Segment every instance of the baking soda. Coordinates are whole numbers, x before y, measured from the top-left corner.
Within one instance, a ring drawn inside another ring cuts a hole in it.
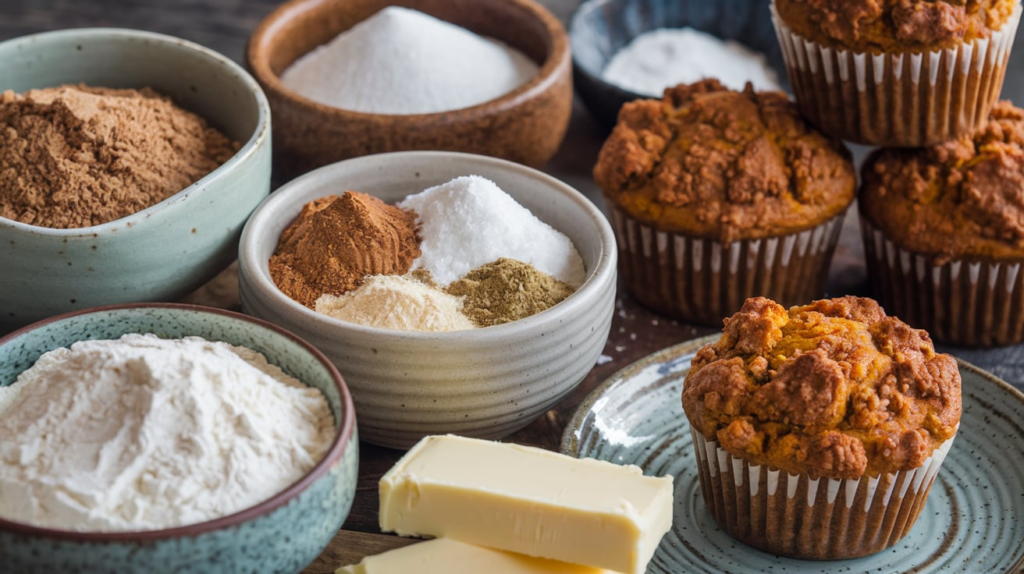
[[[538,66],[521,53],[497,41],[479,36],[465,29],[414,10],[397,7],[388,7],[298,60],[280,76],[285,85],[302,96],[326,105],[358,112],[384,114],[410,114],[433,113],[473,106],[496,98],[518,88],[536,75]]]
[[[605,81],[642,95],[661,97],[664,89],[679,84],[691,84],[706,78],[715,78],[732,90],[742,90],[749,80],[757,91],[780,90],[777,73],[768,65],[765,56],[733,41],[726,41],[692,28],[654,30],[640,35],[627,46],[615,54],[602,74]]]
[[[540,220],[490,180],[476,175],[459,178],[408,197],[397,206],[417,212],[421,238],[421,256],[413,262],[413,269],[426,269],[437,283],[444,287],[476,268],[504,257],[530,264],[538,270],[577,288],[583,283],[586,276],[582,259],[568,237]]]

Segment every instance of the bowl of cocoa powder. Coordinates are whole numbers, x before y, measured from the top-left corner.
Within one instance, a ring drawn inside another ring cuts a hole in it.
[[[609,222],[590,201],[570,186],[537,170],[496,158],[451,152],[398,152],[351,159],[315,170],[281,187],[257,209],[244,230],[239,250],[239,287],[244,312],[291,330],[324,352],[344,376],[356,405],[361,440],[393,448],[409,448],[425,435],[450,433],[491,439],[502,438],[529,424],[573,390],[594,366],[606,342],[614,309],[617,251]]]
[[[255,207],[270,193],[270,108],[259,86],[242,68],[207,48],[168,36],[123,29],[76,29],[32,35],[0,43],[0,246],[0,334],[55,314],[101,305],[178,299],[211,279],[234,260],[242,227]]]

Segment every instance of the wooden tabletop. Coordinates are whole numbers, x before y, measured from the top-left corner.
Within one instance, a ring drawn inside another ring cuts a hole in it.
[[[0,41],[35,32],[81,26],[111,26],[136,28],[170,34],[201,43],[241,62],[246,38],[259,21],[278,3],[273,0],[177,0],[170,2],[151,0],[0,0]],[[620,293],[609,339],[601,359],[576,390],[554,408],[521,431],[506,440],[556,450],[568,420],[584,397],[612,373],[661,348],[718,331],[710,328],[681,324],[647,311]],[[365,556],[411,542],[380,533],[377,524],[377,482],[403,453],[362,443],[357,494],[348,520],[324,553],[304,571],[308,573],[333,573],[338,566],[358,561]],[[577,102],[567,140],[546,170],[584,193],[599,205],[603,203],[589,175],[605,133]],[[827,295],[869,295],[862,248],[854,219],[848,216],[827,284]],[[1024,391],[1024,345],[993,350],[943,349],[992,372]],[[240,310],[235,270],[231,268],[187,299],[192,302]],[[1013,71],[1024,71],[1024,50],[1015,51],[1003,96],[1024,102],[1024,75]],[[576,0],[545,0],[561,18],[568,14]]]

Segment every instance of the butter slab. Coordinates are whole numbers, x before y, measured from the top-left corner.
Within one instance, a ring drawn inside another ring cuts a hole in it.
[[[587,459],[578,459],[536,448],[446,435],[426,437],[410,450],[380,481],[380,529],[406,536],[433,536],[523,554],[631,574],[643,574],[659,542],[672,525],[673,477],[645,477],[640,468]]]
[[[434,539],[364,558],[359,564],[339,568],[335,574],[616,574],[603,570],[475,546],[448,539]]]

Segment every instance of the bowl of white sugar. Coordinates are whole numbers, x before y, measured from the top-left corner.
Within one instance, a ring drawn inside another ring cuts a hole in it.
[[[529,424],[570,393],[594,366],[607,339],[614,308],[617,253],[611,227],[600,211],[577,190],[537,170],[496,158],[450,152],[400,152],[353,159],[323,167],[285,185],[257,209],[243,233],[239,260],[240,294],[244,311],[289,329],[322,350],[335,363],[351,389],[359,416],[361,439],[392,448],[409,448],[425,435],[450,433],[489,439],[502,438]]]
[[[572,107],[571,61],[566,33],[558,20],[535,0],[407,1],[398,6],[383,0],[291,0],[269,15],[251,36],[247,54],[249,68],[267,94],[273,112],[275,128],[275,167],[292,176],[317,167],[357,156],[402,150],[449,150],[496,156],[539,168],[555,153],[566,131]]]
[[[569,33],[573,54],[575,87],[590,111],[606,126],[614,126],[621,104],[640,98],[660,99],[665,88],[714,77],[733,90],[742,90],[748,81],[759,91],[787,89],[786,69],[771,20],[768,1],[736,0],[587,0],[580,5],[570,20]]]
[[[0,479],[0,556],[10,572],[298,572],[319,555],[344,522],[353,501],[357,478],[358,446],[353,403],[343,379],[328,359],[309,344],[274,325],[235,313],[195,306],[172,304],[140,304],[95,308],[42,321],[0,339]]]

